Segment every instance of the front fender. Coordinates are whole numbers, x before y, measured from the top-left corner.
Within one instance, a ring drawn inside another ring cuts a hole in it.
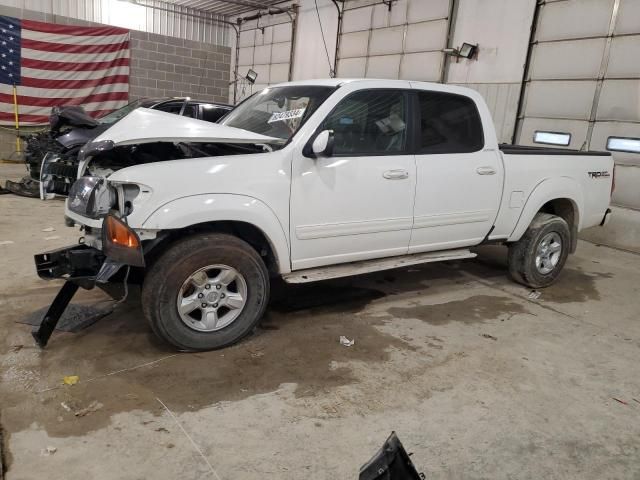
[[[526,202],[514,229],[508,239],[508,241],[516,241],[520,239],[531,223],[534,217],[547,202],[557,199],[567,199],[572,202],[576,215],[577,231],[581,230],[581,224],[584,205],[582,190],[578,182],[570,177],[561,177],[557,178],[549,178],[542,181],[533,189]]]
[[[175,199],[161,206],[151,213],[142,223],[142,228],[161,230],[186,228],[193,225],[218,221],[237,221],[249,223],[262,231],[270,243],[281,273],[287,273],[291,272],[289,243],[281,224],[274,212],[263,202],[250,196],[230,194],[202,194]]]

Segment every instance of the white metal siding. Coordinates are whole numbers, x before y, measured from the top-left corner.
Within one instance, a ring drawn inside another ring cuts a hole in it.
[[[541,5],[524,98],[524,115],[519,127],[519,144],[533,144],[533,135],[536,130],[572,133],[570,148],[584,148],[605,151],[608,137],[613,136],[640,138],[640,63],[637,58],[640,47],[640,2],[636,0],[560,0]],[[640,154],[613,152],[617,167],[614,204],[640,210]]]
[[[356,0],[345,3],[338,58],[337,76],[342,77],[362,77],[438,81],[442,81],[443,48],[445,48],[448,31],[449,0],[398,0],[389,7],[378,0]]]
[[[240,77],[244,77],[250,68],[258,74],[256,84],[252,86],[240,83],[238,89],[237,102],[254,92],[258,91],[269,85],[289,80],[290,65],[292,54],[292,26],[291,18],[285,14],[268,15],[256,20],[247,21],[241,25],[238,58],[238,73]]]
[[[208,43],[229,46],[231,33],[229,27],[216,21],[224,18],[211,14],[205,14],[197,10],[176,5],[159,0],[150,0],[145,2],[149,7],[138,6],[146,9],[139,24],[133,25],[121,25],[114,21],[114,10],[127,4],[117,0],[0,0],[0,5],[35,11],[44,14],[52,14],[82,20],[106,24],[113,24],[152,33]]]

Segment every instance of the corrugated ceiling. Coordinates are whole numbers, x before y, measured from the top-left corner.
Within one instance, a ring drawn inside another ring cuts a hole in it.
[[[168,3],[179,5],[218,15],[232,16],[260,9],[264,9],[275,5],[284,3],[284,0],[164,0]]]

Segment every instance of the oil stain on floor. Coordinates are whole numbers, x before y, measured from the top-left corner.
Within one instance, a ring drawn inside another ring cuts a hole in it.
[[[387,312],[394,317],[419,319],[435,326],[439,326],[454,322],[466,324],[482,323],[496,319],[505,314],[514,314],[529,313],[523,306],[504,297],[485,295],[477,295],[466,299],[431,305],[421,305],[406,307],[392,307]]]

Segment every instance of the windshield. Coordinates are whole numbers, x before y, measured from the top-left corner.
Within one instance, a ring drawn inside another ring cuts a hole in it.
[[[140,106],[143,100],[138,99],[98,119],[101,124],[111,124],[116,122],[121,119],[129,113]]]
[[[286,86],[284,87],[267,88],[255,94],[232,110],[220,123],[224,125],[243,129],[268,136],[289,140],[301,126],[335,89],[334,87],[314,86]]]

